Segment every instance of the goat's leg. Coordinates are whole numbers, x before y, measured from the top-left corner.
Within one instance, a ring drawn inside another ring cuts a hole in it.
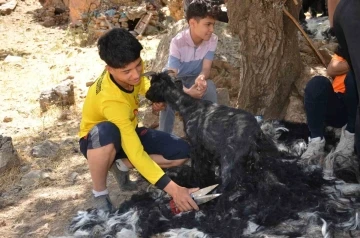
[[[203,186],[207,186],[211,183],[215,183],[215,175],[214,168],[215,158],[213,154],[209,153],[202,147],[198,145],[196,147],[192,148],[191,153],[191,159],[192,167],[195,173],[195,178],[196,176],[198,184],[201,188]]]
[[[233,180],[236,180],[244,174],[245,172],[244,164],[245,162],[244,160],[249,153],[250,148],[248,144],[242,146],[241,145],[236,148],[241,148],[240,150],[236,151],[235,151],[233,147],[229,146],[228,147],[224,152],[220,158],[221,172],[221,178],[222,182],[220,188],[220,190],[224,191]]]

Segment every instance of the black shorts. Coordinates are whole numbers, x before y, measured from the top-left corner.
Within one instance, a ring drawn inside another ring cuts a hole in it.
[[[143,127],[137,127],[135,130],[145,150],[149,155],[154,154],[161,155],[168,160],[173,160],[189,158],[190,154],[190,145],[184,140],[178,137],[168,133]],[[79,142],[81,151],[84,156],[87,157],[87,149],[94,149],[102,147],[112,143],[115,147],[116,151],[115,159],[123,159],[128,157],[121,147],[121,137],[120,132],[117,126],[110,122],[101,122],[91,129],[87,136],[81,138]]]

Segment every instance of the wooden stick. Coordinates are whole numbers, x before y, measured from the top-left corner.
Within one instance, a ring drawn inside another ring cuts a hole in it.
[[[323,57],[317,49],[316,49],[311,40],[302,28],[295,18],[283,7],[283,11],[292,21],[297,27],[308,42],[320,60],[324,67],[327,67],[327,65]]]

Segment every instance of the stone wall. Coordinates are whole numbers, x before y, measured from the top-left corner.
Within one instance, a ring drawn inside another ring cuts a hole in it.
[[[69,9],[69,11],[70,21],[73,23],[77,23],[81,18],[82,14],[87,13],[90,11],[101,8],[111,8],[111,5],[132,6],[139,4],[139,0],[106,0],[108,1],[102,0],[80,0],[82,1],[76,0],[39,0],[39,1],[45,9],[46,8],[51,6],[54,7],[60,7],[64,8],[65,7]]]

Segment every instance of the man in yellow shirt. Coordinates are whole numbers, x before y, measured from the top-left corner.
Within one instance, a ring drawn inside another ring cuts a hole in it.
[[[197,190],[197,188],[190,189],[179,186],[166,175],[161,168],[167,168],[183,164],[189,157],[190,148],[187,142],[171,134],[142,127],[138,127],[137,116],[139,100],[138,102],[138,94],[144,95],[149,87],[148,79],[141,76],[143,72],[143,64],[140,54],[142,47],[136,38],[124,29],[116,28],[109,31],[98,40],[99,57],[106,63],[105,70],[89,89],[83,108],[79,134],[81,151],[87,159],[93,184],[94,204],[95,208],[111,211],[113,207],[109,197],[106,182],[107,173],[110,169],[114,173],[119,184],[123,187],[128,183],[128,170],[135,167],[148,181],[169,194],[173,198],[176,205],[181,211],[186,211],[199,208],[189,194]],[[165,105],[161,103],[153,103],[153,109],[157,111],[164,109]]]

